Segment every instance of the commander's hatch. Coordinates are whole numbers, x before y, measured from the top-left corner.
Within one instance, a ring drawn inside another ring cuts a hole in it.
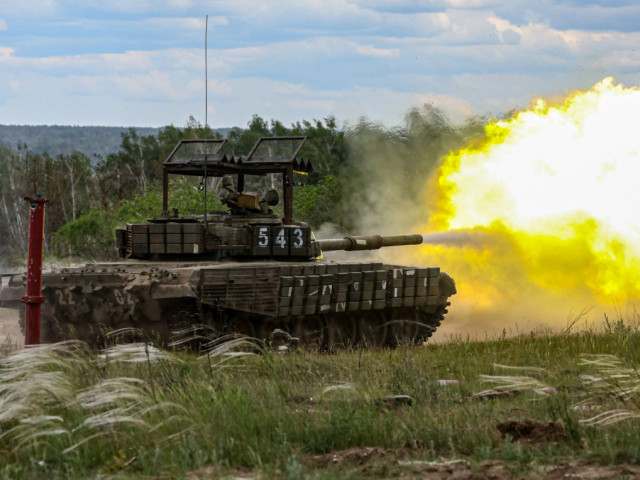
[[[259,175],[271,173],[281,173],[283,177],[283,188],[285,223],[290,224],[292,220],[293,172],[309,173],[313,170],[310,160],[296,157],[307,140],[307,136],[291,136],[289,137],[260,137],[247,156],[238,156],[226,153],[220,153],[226,143],[226,139],[211,139],[181,140],[172,151],[163,164],[163,210],[168,210],[168,174],[209,177],[233,174],[238,174],[238,191],[242,190],[244,186],[244,174]]]

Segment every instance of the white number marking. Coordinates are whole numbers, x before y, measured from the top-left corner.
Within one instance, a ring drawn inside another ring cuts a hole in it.
[[[125,300],[124,297],[123,292],[122,292],[119,290],[114,290],[114,296],[118,304],[123,305]]]
[[[304,245],[303,233],[302,229],[298,228],[297,228],[293,231],[295,238],[293,244],[294,247],[299,248],[303,247]]]
[[[75,301],[73,300],[73,296],[70,289],[66,289],[68,290],[56,290],[56,295],[58,298],[58,304],[63,305],[75,305]]]
[[[268,246],[269,244],[269,228],[267,227],[261,227],[259,228],[258,241],[258,245],[261,246]]]
[[[114,296],[118,304],[123,305],[126,303],[128,305],[133,305],[134,303],[133,299],[131,295],[127,290],[127,292],[115,289],[113,292],[114,292]]]
[[[284,228],[281,228],[275,240],[275,243],[279,245],[281,248],[285,248],[287,246],[287,242]]]

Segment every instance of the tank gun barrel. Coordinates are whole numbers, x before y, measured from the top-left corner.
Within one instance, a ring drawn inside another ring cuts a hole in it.
[[[356,236],[347,236],[341,239],[322,239],[317,241],[322,251],[332,251],[343,250],[347,251],[360,250],[373,250],[385,247],[410,245],[423,244],[423,236],[420,234],[413,234],[409,235],[404,235],[382,236],[378,235]]]

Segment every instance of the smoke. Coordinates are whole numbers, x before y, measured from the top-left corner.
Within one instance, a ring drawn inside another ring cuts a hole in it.
[[[362,120],[347,133],[346,138],[350,161],[341,174],[345,183],[345,197],[343,209],[352,234],[376,233],[381,234],[408,233],[406,229],[423,223],[437,207],[436,200],[427,187],[444,156],[450,151],[463,146],[471,139],[483,135],[482,120],[475,118],[470,119],[464,124],[456,127],[450,123],[444,113],[430,106],[426,106],[422,109],[414,109],[407,113],[404,126],[394,129],[390,129]]]
[[[423,235],[423,243],[433,245],[442,245],[462,247],[473,247],[483,249],[499,241],[499,237],[486,231],[468,230],[450,230],[452,231],[434,232]]]

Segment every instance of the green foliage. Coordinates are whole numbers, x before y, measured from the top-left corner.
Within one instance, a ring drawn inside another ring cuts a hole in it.
[[[158,188],[148,189],[146,195],[137,194],[130,198],[122,201],[115,215],[116,219],[122,224],[129,223],[144,222],[151,218],[155,218],[160,217],[162,210],[162,196],[161,192]]]
[[[89,259],[113,258],[115,252],[110,253],[114,246],[115,228],[118,222],[112,213],[98,208],[92,208],[89,212],[80,216],[77,220],[63,225],[54,235],[51,242],[51,247],[56,256],[67,256],[74,255]]]
[[[331,222],[335,223],[339,222],[339,216],[335,207],[339,203],[342,193],[341,185],[335,176],[327,175],[319,180],[316,184],[307,185],[295,188],[293,206],[295,218],[307,222],[312,226],[316,228],[326,222]]]
[[[228,142],[223,151],[228,152],[234,155],[247,155],[252,147],[260,137],[264,137],[273,136],[266,121],[257,115],[253,115],[247,129],[243,129],[236,127],[231,130],[227,136]]]
[[[137,194],[130,198],[123,200],[116,211],[93,208],[87,213],[80,216],[78,220],[67,223],[52,236],[51,247],[56,256],[72,255],[90,259],[115,258],[115,227],[123,227],[127,223],[144,222],[152,218],[159,218],[162,213],[162,196],[159,185],[153,185],[145,195]],[[204,197],[203,193],[198,187],[188,180],[178,178],[170,183],[170,198],[174,199],[172,206],[179,208],[180,213],[184,215],[195,215],[203,213]],[[222,206],[215,193],[210,191],[207,200],[209,211],[219,210]]]
[[[24,181],[24,162],[21,162],[17,154],[4,145],[0,143],[0,239],[0,265],[11,262],[26,252],[27,207],[22,198],[26,192],[23,181]]]
[[[298,122],[288,127],[276,120],[268,121],[254,114],[246,129],[234,128],[229,132],[227,144],[223,148],[223,152],[238,155],[246,155],[260,137],[283,136],[304,136],[308,139],[298,156],[309,159],[315,170],[300,180],[307,186],[294,190],[294,215],[300,220],[306,221],[317,227],[323,222],[328,220],[335,222],[341,217],[339,212],[342,190],[337,174],[340,168],[346,161],[346,150],[344,140],[344,132],[338,125],[334,117],[330,117],[320,120]],[[246,190],[258,192],[262,196],[268,189],[280,186],[280,180],[276,174],[261,178],[247,178]],[[301,195],[305,198],[298,200],[297,195]],[[327,188],[330,182],[333,188]]]
[[[191,179],[183,177],[171,178],[169,185],[169,191],[170,207],[178,208],[181,215],[201,215],[204,211],[204,191],[200,189],[200,183],[196,183]],[[220,201],[217,195],[213,189],[209,187],[207,193],[207,212],[217,211],[226,209]]]
[[[130,223],[146,221],[153,218],[160,218],[162,214],[162,196],[160,184],[153,184],[145,195],[137,194],[129,199],[122,201],[115,215],[119,223]],[[204,211],[204,193],[200,188],[200,184],[195,183],[190,179],[182,177],[171,178],[169,185],[170,208],[176,207],[181,215],[201,215]],[[224,207],[213,190],[208,190],[207,195],[207,205],[208,211],[220,210]]]

